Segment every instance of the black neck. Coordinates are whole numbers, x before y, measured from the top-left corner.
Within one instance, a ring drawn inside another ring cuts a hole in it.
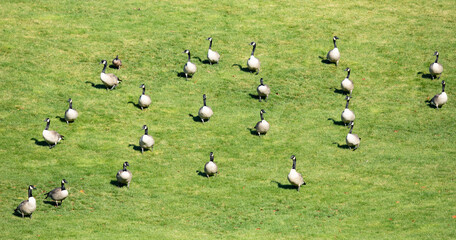
[[[212,43],[212,38],[210,41],[209,49],[211,49]]]
[[[145,93],[145,87],[143,87],[142,94],[143,96]]]
[[[105,72],[107,65],[107,63],[105,61],[104,65],[104,69],[103,67],[102,73],[106,73]]]
[[[334,47],[335,48],[337,48],[336,41],[336,39],[333,39]]]
[[[350,70],[348,70],[347,77],[345,78],[349,78],[350,74]]]
[[[189,51],[188,54],[188,62],[190,62],[191,56]]]
[[[123,170],[123,171],[127,171],[126,165],[124,165]]]
[[[210,159],[210,161],[213,162],[214,158],[211,154]]]
[[[445,84],[442,84],[442,92],[445,92]]]
[[[260,112],[260,116],[262,121],[264,120],[263,113],[264,112]]]
[[[145,135],[148,135],[148,128],[146,128],[145,131]]]
[[[435,63],[439,63],[438,62],[439,55],[437,53]]]
[[[346,104],[345,108],[348,109],[349,103],[350,100],[348,99],[346,103]]]
[[[253,56],[255,51],[256,45],[257,44],[253,45],[253,48],[251,54]]]
[[[45,129],[46,130],[50,129],[49,128],[50,122],[47,122]]]
[[[204,106],[206,106],[206,99],[204,97],[203,102]]]
[[[69,109],[72,109],[72,102],[70,101],[69,105]]]
[[[61,190],[66,190],[65,187],[64,182],[62,182],[61,185]]]
[[[28,190],[28,196],[29,198],[32,197],[32,190],[30,187]]]
[[[349,133],[350,135],[352,132],[352,130],[354,126],[353,123],[350,128]]]
[[[296,159],[293,159],[293,162],[292,169],[296,169]]]

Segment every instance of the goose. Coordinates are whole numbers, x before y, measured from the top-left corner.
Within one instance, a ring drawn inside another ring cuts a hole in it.
[[[69,108],[65,111],[65,119],[67,123],[68,125],[69,123],[70,122],[74,122],[78,116],[78,112],[72,108],[72,100],[70,97],[68,100],[69,104]]]
[[[439,78],[437,79],[440,79],[440,77],[443,71],[443,67],[442,64],[438,63],[439,53],[438,51],[435,51],[434,56],[436,56],[436,59],[434,63],[431,63],[429,69],[432,80],[434,80],[434,76],[437,75],[439,75]]]
[[[260,103],[262,99],[262,97],[265,97],[265,101],[267,102],[268,96],[269,95],[271,91],[270,92],[270,87],[268,85],[264,85],[263,80],[263,78],[260,79],[260,84],[257,88],[257,91],[259,98]]]
[[[182,53],[187,53],[188,55],[188,60],[186,64],[184,66],[184,73],[186,77],[187,81],[189,76],[191,77],[196,73],[197,69],[196,65],[190,61],[191,57],[190,52],[189,50],[186,50]]]
[[[350,128],[349,132],[346,137],[346,142],[350,150],[351,150],[354,145],[354,149],[352,150],[356,150],[359,147],[361,139],[357,134],[352,134],[352,130],[354,125],[354,122],[350,122],[351,127]]]
[[[111,90],[115,88],[121,81],[117,76],[111,73],[107,74],[106,75],[105,71],[107,67],[107,62],[106,60],[102,60],[100,63],[100,64],[104,64],[104,66],[102,71],[100,75],[100,78],[103,83],[106,87],[106,89],[110,88]]]
[[[206,39],[210,41],[210,43],[207,55],[208,60],[211,65],[214,63],[218,63],[220,59],[220,54],[218,52],[214,51],[211,49],[212,43],[212,37],[210,37]]]
[[[214,155],[212,151],[210,154],[210,161],[205,164],[204,169],[205,172],[207,177],[213,176],[215,173],[217,176],[218,172],[218,168],[214,161]]]
[[[334,48],[328,52],[327,56],[327,60],[336,64],[337,67],[339,62],[340,57],[340,53],[336,45],[336,40],[338,39],[340,39],[336,36],[333,37]]]
[[[142,88],[142,95],[139,97],[138,104],[141,108],[142,111],[144,109],[142,108],[146,108],[151,104],[151,100],[150,96],[146,95],[145,94],[145,85],[143,84],[139,87]]]
[[[255,128],[259,136],[261,136],[261,134],[266,134],[268,131],[270,127],[269,123],[265,120],[264,119],[263,114],[266,113],[263,109],[260,112],[261,121],[260,121],[256,124]]]
[[[21,202],[15,210],[16,211],[18,211],[22,216],[23,219],[25,215],[29,215],[30,219],[31,218],[33,213],[36,209],[36,200],[32,195],[32,190],[35,189],[36,189],[36,187],[32,185],[29,185],[28,190],[28,200],[25,200]]]
[[[355,114],[348,108],[349,102],[351,98],[352,97],[348,96],[345,99],[347,100],[345,108],[342,113],[341,115],[341,119],[343,123],[347,126],[347,124],[354,121],[355,119]]]
[[[47,123],[45,129],[44,129],[42,134],[44,139],[49,145],[49,147],[50,149],[56,146],[59,141],[64,140],[64,136],[55,131],[51,131],[49,130],[50,120],[49,118],[46,118],[45,121]],[[52,144],[54,145],[51,145]]]
[[[142,154],[144,151],[144,149],[151,149],[152,152],[154,144],[155,143],[153,137],[149,135],[148,134],[148,128],[145,124],[142,129],[145,130],[145,131],[144,135],[140,138],[139,143],[141,150]]]
[[[211,117],[213,114],[213,113],[212,109],[208,106],[206,104],[206,96],[207,95],[203,94],[203,106],[199,109],[198,114],[203,124],[206,121],[204,120],[208,121]]]
[[[255,42],[251,42],[250,45],[253,46],[253,47],[250,58],[248,59],[247,63],[248,69],[252,72],[257,72],[257,74],[259,73],[260,69],[260,62],[254,55],[255,50],[256,46],[256,44]]]
[[[127,166],[129,166],[129,164],[128,162],[124,162],[123,165],[123,169],[119,170],[116,175],[117,181],[122,184],[127,184],[127,187],[128,189],[132,178],[132,174],[128,169],[127,171]]]
[[[122,61],[118,58],[118,54],[115,59],[114,57],[113,61],[112,59],[112,63],[118,70],[122,65]]]
[[[341,87],[344,92],[349,92],[347,93],[351,94],[354,88],[354,84],[353,83],[349,78],[351,70],[351,69],[347,67],[347,68],[344,70],[348,72],[346,77],[341,83]]]
[[[65,179],[62,179],[61,183],[61,187],[56,188],[47,193],[43,194],[46,195],[45,199],[47,199],[49,197],[56,202],[56,207],[58,207],[58,202],[59,200],[61,205],[63,201],[68,195],[68,190],[66,190],[65,185],[63,184],[68,183]]]
[[[301,174],[296,171],[296,159],[295,155],[292,155],[291,158],[293,160],[293,164],[291,169],[287,177],[289,182],[293,185],[298,187],[297,190],[298,192],[302,185],[306,185]]]
[[[442,92],[440,94],[436,94],[431,100],[431,104],[432,102],[436,107],[437,109],[446,103],[448,98],[446,92],[445,93],[445,88],[446,82],[444,81],[442,81]]]

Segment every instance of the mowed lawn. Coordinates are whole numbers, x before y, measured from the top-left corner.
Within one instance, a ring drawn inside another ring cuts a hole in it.
[[[57,1],[1,0],[0,5],[0,157],[2,162],[0,184],[0,239],[209,239],[456,239],[456,167],[455,42],[456,6],[453,1],[245,1]],[[345,104],[344,96],[337,91],[346,74],[345,67],[352,68],[351,78],[355,85],[350,107],[356,114],[354,130],[362,139],[360,148],[352,152],[344,146],[348,128],[337,124]],[[124,61],[121,70],[108,68],[106,72],[115,74],[124,81],[114,91],[106,91],[100,82],[101,60],[111,61],[117,55]],[[26,199],[28,184],[36,185],[37,208],[32,219],[19,217],[12,212],[20,202]],[[58,186],[65,177],[70,196],[57,208],[43,201],[45,193]],[[288,184],[287,175],[292,165],[291,154],[296,155],[298,172],[302,173],[307,184],[298,192]],[[51,119],[50,128],[66,136],[53,150],[48,148],[42,137],[46,117]],[[115,175],[125,161],[129,162],[133,178],[130,189],[115,186]],[[154,150],[141,154],[137,147],[144,123],[155,140]],[[425,102],[441,91],[441,80],[445,80],[449,102],[440,109],[432,108]],[[212,119],[204,124],[193,120],[202,104],[202,94],[207,94],[207,104],[215,111]],[[256,56],[261,62],[260,75],[244,71],[253,41],[257,42]],[[333,35],[337,35],[341,58],[339,67],[321,61],[332,47]],[[184,49],[189,49],[198,68],[196,75],[188,81],[180,75],[187,59]],[[444,68],[442,79],[432,81],[427,74],[437,49]],[[266,112],[265,118],[272,126],[266,136],[258,137],[251,133],[263,108]],[[255,91],[261,77],[273,90],[268,102],[258,102]],[[200,174],[213,151],[220,175],[209,179]],[[205,63],[209,37],[214,37],[213,48],[222,55],[220,63],[212,66]],[[68,106],[67,99],[73,98],[73,105],[80,117],[70,125],[61,120]],[[136,105],[143,82],[153,104],[142,112]]]

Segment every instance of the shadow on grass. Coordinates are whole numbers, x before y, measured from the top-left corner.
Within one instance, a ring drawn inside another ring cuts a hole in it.
[[[202,121],[200,117],[198,116],[194,116],[193,114],[189,114],[189,117],[192,117],[193,121],[202,123]],[[209,121],[209,119],[205,121],[205,122]]]
[[[39,140],[35,138],[33,138],[29,139],[35,141],[35,144],[39,146],[44,146],[49,147],[49,144],[45,141],[39,141]]]
[[[92,82],[88,81],[84,82],[88,84],[89,84],[93,87],[99,89],[107,89],[105,85],[101,84],[96,84]]]
[[[255,128],[245,128],[250,131],[250,134],[255,136],[259,136],[259,135]],[[262,135],[264,134],[259,134]]]
[[[437,109],[437,107],[433,104],[432,104],[431,100],[425,100],[425,104],[426,103],[428,107],[435,109]]]
[[[348,92],[338,89],[334,88],[334,93],[338,94],[347,95],[348,95]]]
[[[332,118],[328,118],[327,120],[329,120],[333,121],[333,124],[336,125],[343,126],[347,126],[342,122],[344,121],[336,121],[336,120]]]
[[[333,142],[333,144],[337,145],[338,148],[345,149],[350,149],[348,145],[346,144],[344,144],[342,145],[336,142]]]
[[[137,145],[133,144],[129,144],[128,147],[133,147],[133,150],[141,152],[141,147]],[[145,151],[147,151],[146,148]]]
[[[66,119],[63,117],[58,116],[54,117],[57,118],[62,122],[66,123]]]
[[[328,64],[334,64],[334,65],[336,64],[332,62],[321,56],[318,57],[320,58],[322,63],[330,65]]]
[[[231,66],[237,66],[238,67],[240,71],[247,72],[251,73],[251,72],[246,66],[245,68],[238,64],[234,64]]]
[[[416,73],[419,75],[421,75],[422,78],[427,79],[432,79],[432,75],[428,73],[425,73],[421,71]]]
[[[196,170],[196,173],[200,176],[206,178],[208,178],[205,172],[201,172],[200,170]]]
[[[46,204],[51,205],[55,207],[61,206],[61,204],[57,206],[56,202],[55,201],[43,200],[43,203]]]
[[[297,188],[297,187],[290,184],[282,184],[279,182],[275,181],[271,181],[272,183],[276,183],[278,187],[278,188],[287,189],[292,189],[296,190]]]
[[[249,93],[249,95],[251,98],[259,100],[259,96],[254,94]]]
[[[15,209],[14,208],[14,212],[11,214],[14,216],[22,218],[22,214],[18,211]],[[31,216],[28,215],[24,215],[24,218],[29,217]]]
[[[120,183],[116,180],[112,180],[111,179],[110,184],[119,188],[123,187],[125,185],[126,187],[127,184],[124,184]]]
[[[183,72],[178,72],[176,76],[178,76],[176,77],[186,78],[185,73]],[[192,79],[194,77],[192,76],[188,76],[188,79]]]
[[[120,70],[119,69],[121,68],[119,67],[114,66],[116,65],[111,64],[110,63],[109,68]]]
[[[141,110],[141,106],[138,104],[131,101],[129,101],[128,104],[131,104],[137,108]]]

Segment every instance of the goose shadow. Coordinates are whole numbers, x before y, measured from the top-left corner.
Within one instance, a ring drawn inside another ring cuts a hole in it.
[[[107,89],[106,86],[105,86],[102,84],[96,84],[92,82],[88,81],[84,82],[88,84],[89,84],[93,87],[99,89]]]
[[[421,71],[416,73],[419,75],[421,75],[422,78],[427,79],[432,79],[432,75],[428,73],[425,73]]]
[[[197,116],[192,115],[194,114],[188,114],[190,118],[191,116],[193,120],[193,121],[202,123],[202,122],[201,118],[197,115]],[[206,120],[204,121],[206,122],[210,120],[210,119]]]
[[[434,109],[438,109],[437,108],[433,103],[432,105],[431,100],[425,100],[425,102],[428,106],[429,107]]]
[[[349,149],[349,146],[346,144],[344,144],[342,145],[336,142],[333,142],[333,144],[337,145],[338,148],[345,149]]]
[[[247,130],[249,130],[251,135],[258,136],[259,136],[259,135],[255,128],[247,128]],[[259,134],[262,135],[264,134]]]
[[[259,100],[259,96],[254,94],[249,93],[249,95],[251,98]]]
[[[19,210],[18,212],[15,208],[12,214],[14,216],[22,218],[22,214],[19,213]],[[31,217],[29,215],[25,216],[24,214],[24,218],[27,217]]]
[[[111,179],[110,184],[119,188],[121,188],[125,186],[127,186],[127,184],[124,184],[120,183],[116,180],[112,180]]]
[[[321,56],[318,57],[321,59],[321,63],[328,64],[336,64],[332,62]]]
[[[348,92],[344,91],[340,89],[334,88],[334,93],[338,94],[347,95],[348,95]]]
[[[110,63],[109,68],[114,69],[120,70],[119,69],[121,68],[119,67],[114,66],[116,65],[111,64]]]
[[[35,144],[39,146],[44,146],[49,147],[48,143],[45,141],[39,141],[39,140],[35,138],[33,138],[29,139],[35,141]]]
[[[63,117],[58,116],[54,117],[57,118],[62,122],[66,123],[66,119]]]
[[[185,73],[183,72],[178,72],[176,76],[182,78],[186,78]],[[193,78],[193,76],[188,76],[188,80],[189,79]]]
[[[47,204],[57,207],[56,202],[54,201],[43,200],[43,203],[46,204]],[[59,207],[61,205],[60,203]]]
[[[206,178],[207,178],[207,177],[206,173],[199,171],[201,170],[196,170],[196,173],[200,176]]]
[[[347,126],[342,122],[344,121],[336,121],[336,120],[332,118],[328,118],[327,120],[329,120],[333,121],[333,124],[336,125],[343,126]]]
[[[275,181],[271,181],[271,183],[276,183],[278,187],[278,188],[287,189],[292,189],[296,190],[297,188],[297,187],[290,184],[281,184],[280,182],[273,180]]]
[[[138,104],[131,101],[129,101],[128,104],[131,104],[137,108],[141,110],[141,106]]]
[[[251,73],[251,72],[246,66],[245,68],[243,67],[239,64],[233,64],[232,67],[235,66],[237,66],[238,67],[240,71]]]
[[[137,145],[133,144],[129,144],[128,147],[133,147],[133,150],[141,152],[141,147]],[[146,148],[145,151],[147,151]]]

